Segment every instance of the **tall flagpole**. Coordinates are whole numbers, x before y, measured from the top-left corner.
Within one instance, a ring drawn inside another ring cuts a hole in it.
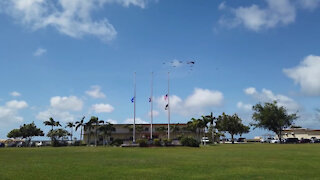
[[[133,126],[133,143],[137,142],[136,141],[135,125],[136,111],[136,72],[134,72],[134,98],[133,96],[134,100],[133,98],[134,102],[134,111]]]
[[[151,120],[150,127],[150,138],[152,141],[153,137],[153,71],[151,74],[151,92],[150,101],[151,105],[150,103],[151,108],[150,106],[151,109],[150,114],[151,112],[150,116]]]
[[[169,86],[170,88],[170,72],[168,72],[168,139],[170,139],[170,93],[169,88],[170,90]]]

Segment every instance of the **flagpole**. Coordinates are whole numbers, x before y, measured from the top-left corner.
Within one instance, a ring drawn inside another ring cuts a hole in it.
[[[133,126],[133,143],[137,142],[136,141],[136,139],[135,134],[136,136],[135,129],[135,125],[136,111],[136,72],[134,72],[134,111]]]
[[[150,119],[151,117],[150,130],[150,138],[152,141],[153,137],[153,71],[151,74],[151,93],[150,100],[151,106],[150,104],[151,108],[150,106],[151,110],[151,112],[150,117],[151,115]]]
[[[170,93],[169,88],[170,90],[169,86],[170,88],[170,72],[168,72],[168,139],[170,139]]]

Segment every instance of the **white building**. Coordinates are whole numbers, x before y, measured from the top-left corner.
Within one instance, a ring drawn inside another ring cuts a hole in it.
[[[320,139],[320,130],[311,129],[305,128],[290,128],[292,129],[287,129],[282,131],[282,138],[286,139],[287,138],[298,138],[299,140],[304,139],[308,139],[315,138]]]

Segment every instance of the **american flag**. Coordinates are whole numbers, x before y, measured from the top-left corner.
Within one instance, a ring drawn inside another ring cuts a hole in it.
[[[164,100],[167,100],[168,98],[168,94],[167,94],[164,96]]]

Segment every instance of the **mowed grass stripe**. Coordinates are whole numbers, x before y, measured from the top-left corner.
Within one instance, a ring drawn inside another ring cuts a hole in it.
[[[126,148],[104,147],[70,147],[54,148],[50,147],[40,148],[0,148],[0,179],[249,179],[319,179],[320,177],[318,170],[320,166],[320,144],[301,144],[289,145],[285,144],[281,145],[277,144],[220,144],[222,145],[209,146],[198,148],[179,147],[157,148]]]

